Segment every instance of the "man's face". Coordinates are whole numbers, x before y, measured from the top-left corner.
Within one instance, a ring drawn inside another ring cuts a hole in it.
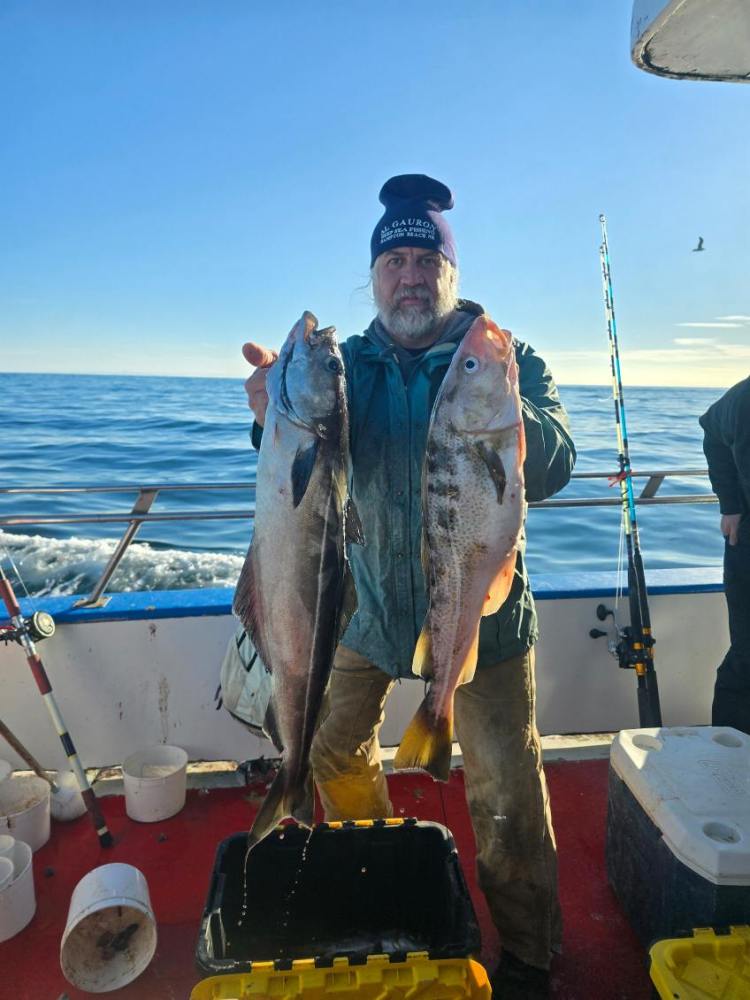
[[[457,271],[441,253],[420,248],[400,247],[378,255],[373,268],[373,294],[379,317],[386,329],[397,342],[408,347],[428,346],[439,333],[441,321],[457,306]]]

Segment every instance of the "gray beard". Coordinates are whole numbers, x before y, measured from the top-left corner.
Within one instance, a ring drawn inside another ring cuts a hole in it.
[[[373,280],[373,296],[378,312],[378,318],[389,333],[407,340],[420,340],[428,334],[457,307],[457,274],[453,270],[446,274],[446,280],[439,283],[435,300],[433,304],[426,298],[421,306],[411,306],[401,307],[398,302],[391,305],[384,302],[380,296],[377,280]],[[400,293],[402,297],[421,293],[417,290],[405,289]]]

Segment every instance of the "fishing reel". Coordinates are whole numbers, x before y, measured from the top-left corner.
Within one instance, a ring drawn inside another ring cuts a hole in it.
[[[616,638],[609,638],[607,643],[608,653],[618,660],[619,667],[623,669],[633,669],[644,660],[643,648],[651,649],[655,641],[652,636],[644,636],[638,649],[635,634],[631,626],[618,626],[613,609],[608,608],[603,604],[599,604],[596,609],[596,617],[603,622],[611,615]],[[609,632],[593,627],[589,632],[589,636],[594,639],[607,636]]]
[[[24,635],[34,642],[38,642],[53,636],[56,628],[54,620],[49,613],[42,611],[36,611],[28,618],[24,619],[20,626],[0,626],[0,641],[7,643],[16,642],[20,644]]]

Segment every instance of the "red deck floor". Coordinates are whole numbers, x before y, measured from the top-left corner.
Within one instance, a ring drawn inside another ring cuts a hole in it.
[[[137,824],[126,817],[122,797],[103,797],[102,807],[116,841],[114,848],[102,850],[86,816],[70,824],[54,824],[50,841],[34,855],[37,914],[26,929],[0,947],[0,1000],[57,1000],[64,993],[72,1000],[92,996],[68,985],[59,967],[59,948],[71,894],[78,880],[92,867],[118,860],[140,867],[147,879],[158,924],[158,947],[150,966],[136,981],[107,995],[124,1000],[185,1000],[201,977],[194,965],[196,937],[218,842],[248,827],[256,805],[249,802],[247,788],[189,791],[185,808],[173,819],[155,824]],[[648,1000],[652,995],[644,951],[629,928],[608,885],[604,867],[607,761],[555,762],[545,767],[549,781],[560,862],[560,886],[565,925],[564,954],[554,961],[552,980],[552,996],[566,1000]],[[419,775],[400,775],[389,778],[395,813],[442,822],[453,832],[481,924],[484,964],[491,969],[497,957],[499,944],[473,876],[473,839],[464,800],[462,774],[456,771],[446,786]]]

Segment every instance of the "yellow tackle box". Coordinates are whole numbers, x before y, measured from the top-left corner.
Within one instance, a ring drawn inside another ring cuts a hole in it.
[[[405,962],[392,962],[387,955],[370,955],[364,964],[352,966],[347,958],[336,958],[329,967],[317,967],[312,959],[294,961],[290,970],[278,971],[273,962],[254,964],[252,973],[221,975],[205,979],[194,987],[189,1000],[311,1000],[445,1000],[490,1000],[491,991],[486,970],[472,959],[452,959],[430,960],[425,953],[408,954]]]
[[[707,928],[696,928],[691,936],[657,941],[650,949],[650,975],[659,996],[664,1000],[750,1000],[750,927],[738,924],[723,932]]]
[[[196,964],[205,977],[249,975],[251,984],[258,968],[273,969],[282,975],[273,988],[284,982],[284,973],[301,961],[324,978],[337,960],[347,960],[344,977],[358,976],[367,963],[382,956],[404,975],[433,976],[435,968],[455,968],[423,964],[430,961],[467,960],[480,953],[481,940],[478,922],[451,833],[442,825],[414,819],[325,822],[308,831],[295,825],[279,827],[247,853],[247,834],[235,834],[219,844],[196,947]],[[413,969],[407,962],[407,955],[425,955]],[[369,970],[383,970],[378,962]]]

